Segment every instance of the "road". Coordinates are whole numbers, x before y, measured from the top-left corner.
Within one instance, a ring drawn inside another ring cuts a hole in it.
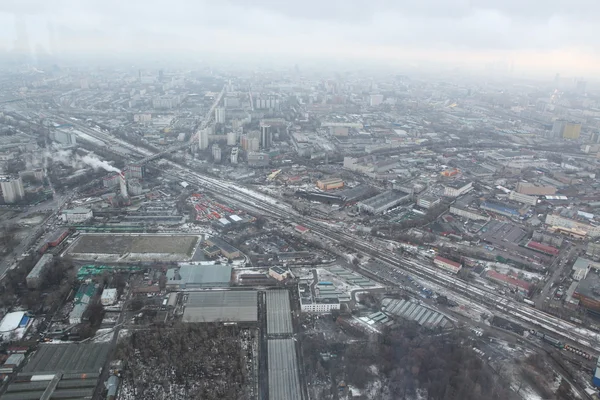
[[[569,262],[568,261],[574,254],[577,250],[577,247],[572,245],[568,242],[567,248],[561,252],[560,256],[555,259],[549,269],[553,272],[547,280],[538,297],[535,301],[536,308],[542,308],[547,300],[545,299],[550,296],[552,287],[552,283],[556,281],[563,271],[564,271],[565,267],[569,267]]]

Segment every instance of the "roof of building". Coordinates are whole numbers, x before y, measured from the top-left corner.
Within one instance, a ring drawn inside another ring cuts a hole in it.
[[[289,334],[293,333],[293,329],[291,317],[291,311],[289,293],[287,290],[270,290],[266,292],[267,320],[267,334]]]
[[[300,225],[296,225],[295,229],[299,231],[304,232],[308,231],[309,229],[305,227]]]
[[[208,240],[207,238],[207,243],[212,244],[218,247],[223,251],[227,253],[234,253],[239,251],[239,250],[223,240],[217,237],[212,236]]]
[[[287,270],[283,268],[278,266],[274,266],[274,267],[269,268],[274,272],[281,275],[282,274],[286,274],[284,273],[289,272]]]
[[[582,257],[578,257],[572,267],[573,270],[582,270],[587,269],[589,268],[591,264],[595,264],[592,261]]]
[[[53,259],[53,255],[51,254],[44,254],[38,261],[27,276],[27,278],[35,278],[40,277],[45,268]]]
[[[20,326],[21,321],[25,316],[25,311],[16,311],[18,312],[13,312],[6,314],[0,323],[0,332],[8,332],[12,331],[16,329]]]
[[[252,322],[257,321],[257,291],[204,291],[189,293],[185,306],[183,317],[183,322],[210,322],[223,321]]]
[[[68,230],[63,228],[59,228],[51,233],[47,238],[47,242],[51,243],[54,242],[62,237],[67,234],[68,234]]]
[[[231,279],[232,267],[228,265],[192,265],[184,264],[177,268],[168,269],[166,275],[171,284],[177,282],[184,284],[200,284],[204,285],[217,284],[228,284]]]
[[[472,182],[461,180],[458,180],[454,181],[445,183],[445,186],[450,187],[456,189],[460,189],[472,183]]]
[[[82,207],[75,207],[77,208],[67,209],[63,210],[62,213],[65,214],[85,214],[91,212],[92,210],[88,208]]]
[[[530,241],[527,246],[531,248],[539,250],[553,255],[557,255],[559,254],[559,250],[557,248],[533,241]]]
[[[444,258],[445,257],[436,256],[435,259],[437,261],[445,263],[453,266],[459,268],[457,267],[461,267],[461,264],[457,262]]]
[[[580,280],[574,293],[600,302],[600,275],[597,273],[591,272],[587,274],[585,279]]]
[[[500,273],[492,270],[487,270],[487,276],[493,279],[501,281],[511,285],[519,287],[525,290],[529,290],[530,286],[530,283],[524,281],[517,278]]]

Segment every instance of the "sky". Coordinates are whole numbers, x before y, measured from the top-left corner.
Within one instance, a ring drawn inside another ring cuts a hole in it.
[[[238,57],[242,63],[246,57],[271,58],[301,62],[305,59],[367,60],[371,63],[420,66],[441,65],[481,68],[510,69],[511,64],[515,71],[595,78],[600,72],[600,1],[590,0],[270,0],[1,0],[0,5],[0,49],[11,50],[15,47],[43,48],[50,54],[94,54],[98,55],[137,54],[209,53]]]

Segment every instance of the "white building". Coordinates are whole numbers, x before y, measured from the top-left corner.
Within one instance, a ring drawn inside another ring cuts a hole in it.
[[[379,94],[373,94],[375,95],[370,95],[369,104],[371,106],[377,106],[383,103],[384,97],[383,95]]]
[[[421,196],[417,201],[417,205],[420,207],[427,209],[434,207],[440,203],[441,199],[432,196],[424,195],[426,196]]]
[[[445,185],[444,192],[444,196],[449,197],[458,197],[472,190],[472,182],[457,181],[449,184]]]
[[[25,194],[24,191],[23,183],[21,178],[10,177],[1,180],[0,185],[2,192],[3,198],[5,203],[10,204],[15,203],[23,199]]]
[[[109,289],[104,289],[101,296],[101,304],[105,306],[107,306],[115,304],[117,300],[117,290],[116,288],[113,288]]]
[[[232,131],[227,133],[227,145],[230,146],[235,146],[237,143],[237,133],[234,131]]]
[[[207,128],[200,130],[198,134],[198,141],[199,139],[198,145],[200,150],[204,150],[208,149],[209,145],[209,137],[211,133],[211,129],[210,128]]]
[[[293,275],[289,269],[285,269],[281,267],[271,267],[269,270],[269,276],[270,276],[279,281],[282,281],[289,278],[293,278]]]
[[[449,210],[451,214],[459,216],[465,218],[473,220],[489,220],[489,217],[479,214],[475,212],[454,206],[451,206]]]
[[[215,122],[218,123],[224,124],[226,120],[225,108],[223,107],[216,107],[215,110]]]
[[[221,149],[217,143],[216,143],[212,145],[212,152],[213,160],[216,162],[220,162],[221,160]]]
[[[231,149],[231,151],[230,160],[232,164],[237,164],[238,162],[238,157],[239,149],[236,147],[235,147]]]
[[[62,211],[62,221],[69,223],[77,223],[89,220],[93,217],[93,213],[91,209],[80,207],[70,209],[66,209]]]
[[[548,214],[546,217],[545,223],[550,226],[568,230],[572,230],[584,233],[590,237],[596,237],[600,236],[600,227],[591,225],[557,215],[553,214]]]
[[[511,191],[509,194],[508,198],[511,200],[525,204],[529,205],[534,206],[536,205],[538,200],[537,197],[524,194],[516,192],[517,191]]]
[[[315,298],[310,303],[306,302],[301,302],[301,311],[311,313],[328,313],[334,310],[340,310],[340,304],[339,299],[321,298]]]
[[[133,196],[137,196],[142,194],[143,193],[143,189],[141,181],[138,179],[131,179],[127,180],[128,193]]]

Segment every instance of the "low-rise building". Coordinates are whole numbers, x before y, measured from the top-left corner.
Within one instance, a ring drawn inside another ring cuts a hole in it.
[[[103,290],[101,297],[101,304],[105,306],[109,306],[115,304],[117,300],[117,289],[115,288],[108,288]]]
[[[330,178],[332,179],[318,180],[317,183],[317,187],[322,190],[328,190],[339,189],[343,187],[344,187],[344,183],[342,179],[338,178]]]
[[[447,183],[444,188],[444,196],[449,197],[458,197],[470,191],[473,187],[472,182],[460,181],[454,181],[456,182]]]
[[[529,205],[534,206],[536,205],[538,200],[537,197],[524,194],[516,192],[517,191],[511,191],[509,194],[508,198],[511,200],[525,204]]]
[[[77,223],[87,221],[93,217],[93,213],[91,209],[80,207],[70,209],[66,209],[62,211],[62,218],[64,222],[71,223]]]
[[[293,275],[289,269],[285,269],[281,267],[276,266],[274,267],[269,268],[269,276],[273,277],[274,278],[278,281],[282,281],[286,279],[294,277],[293,276]]]
[[[573,280],[578,281],[585,280],[590,270],[593,266],[597,264],[587,259],[582,257],[578,257],[572,267],[572,276]]]
[[[449,210],[451,214],[459,216],[467,219],[474,220],[489,220],[489,217],[483,215],[465,208],[455,206],[451,206]]]
[[[516,192],[526,195],[535,195],[535,196],[554,195],[558,189],[556,187],[549,185],[536,184],[532,183],[524,182],[518,182],[515,189]]]
[[[425,195],[418,198],[417,203],[418,206],[427,209],[432,208],[441,203],[441,198],[437,198],[433,196]]]
[[[397,190],[391,190],[359,202],[358,205],[359,209],[368,213],[375,214],[380,214],[389,209],[405,202],[410,201],[411,197],[411,193],[407,193]]]
[[[249,152],[247,156],[247,158],[248,166],[255,167],[263,167],[268,166],[270,162],[269,155],[270,154],[258,152]]]
[[[53,255],[49,254],[44,254],[32,269],[26,278],[27,287],[30,289],[36,289],[40,288],[44,275],[48,268],[51,264],[53,260]]]
[[[487,278],[508,287],[512,290],[518,291],[521,295],[527,296],[529,292],[531,285],[527,282],[514,277],[491,270],[486,273]]]
[[[232,246],[228,243],[221,239],[216,237],[211,237],[206,240],[206,244],[209,246],[214,246],[218,247],[222,255],[228,259],[232,259],[241,257],[241,252],[236,248]]]
[[[463,266],[459,263],[439,256],[436,256],[434,260],[434,265],[435,265],[440,268],[456,274],[457,273],[459,272],[462,267]]]
[[[600,236],[600,226],[594,226],[568,218],[562,216],[557,214],[548,214],[546,217],[545,223],[553,227],[559,228],[558,231],[568,233],[573,230],[576,233],[581,232],[585,235],[592,237],[596,237]]]
[[[485,201],[480,206],[481,209],[499,214],[505,216],[513,218],[514,217],[520,217],[521,213],[520,210],[499,202]]]

